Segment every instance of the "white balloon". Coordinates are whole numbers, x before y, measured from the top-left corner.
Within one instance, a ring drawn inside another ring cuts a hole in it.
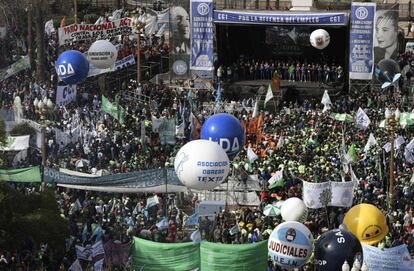
[[[117,50],[115,46],[110,42],[106,40],[96,40],[90,47],[87,54],[88,58],[89,61],[97,68],[104,69],[112,67],[114,65],[117,58]]]
[[[312,46],[316,48],[321,50],[325,48],[329,45],[330,41],[330,36],[328,32],[326,30],[322,29],[318,29],[314,31],[313,31],[310,36],[310,42]]]
[[[295,221],[302,222],[306,220],[308,212],[307,208],[302,200],[296,197],[292,197],[292,198],[287,199],[283,204],[281,208],[281,215],[284,221]]]
[[[229,172],[229,166],[230,162],[226,153],[220,145],[215,142],[204,140],[194,140],[189,142],[180,149],[175,157],[174,166],[176,174],[182,183],[187,187],[199,190],[208,190],[215,187],[225,180]]]

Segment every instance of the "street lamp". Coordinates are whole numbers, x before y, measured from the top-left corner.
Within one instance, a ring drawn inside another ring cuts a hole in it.
[[[394,185],[395,180],[394,171],[394,143],[395,133],[400,116],[400,112],[398,109],[393,112],[388,109],[386,109],[385,114],[386,122],[387,124],[388,134],[391,141],[390,157],[389,166],[389,171],[388,195],[388,209],[390,213],[392,205],[393,199],[394,189],[395,183]]]
[[[42,161],[41,161],[43,172],[44,170],[46,159],[46,146],[45,141],[46,139],[45,132],[47,124],[47,114],[51,112],[53,109],[54,105],[50,98],[45,97],[43,100],[38,100],[36,97],[33,103],[35,110],[35,112],[39,115],[41,130],[41,157]],[[42,182],[42,187],[44,184],[44,182]],[[43,190],[43,187],[40,189]]]

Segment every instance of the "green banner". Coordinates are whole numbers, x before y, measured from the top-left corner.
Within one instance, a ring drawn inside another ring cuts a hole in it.
[[[258,243],[248,244],[242,244],[238,245],[234,244],[222,244],[218,243],[202,242],[200,247],[201,271],[221,271],[226,270],[249,271],[255,270],[258,271],[267,271],[268,256],[267,241],[263,241]]]
[[[11,170],[0,169],[0,181],[15,182],[39,183],[41,182],[41,177],[39,165],[34,167],[18,169],[9,169]]]
[[[103,94],[102,96],[102,111],[103,111],[110,115],[114,118],[118,120],[120,124],[123,124],[125,119],[125,110],[120,106],[116,104],[112,104]]]
[[[7,79],[7,78],[16,74],[26,69],[28,69],[31,67],[30,64],[29,58],[28,56],[24,56],[14,63],[8,67],[1,70],[0,71],[0,81]]]
[[[200,254],[199,246],[191,242],[189,243],[159,243],[134,237],[131,254],[132,256],[132,270],[158,271],[162,270],[165,271],[190,271],[199,268]]]

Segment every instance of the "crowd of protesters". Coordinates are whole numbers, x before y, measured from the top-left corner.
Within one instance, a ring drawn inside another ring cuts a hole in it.
[[[372,88],[365,93],[354,93],[333,99],[331,110],[325,113],[319,97],[311,100],[282,103],[280,107],[261,112],[262,124],[255,133],[246,135],[246,147],[250,147],[259,157],[255,162],[250,162],[244,149],[231,164],[241,182],[245,175],[258,175],[264,190],[260,193],[261,205],[253,208],[231,208],[213,216],[200,218],[198,228],[204,240],[231,244],[252,243],[267,239],[274,227],[282,221],[280,217],[265,216],[262,211],[266,204],[296,196],[301,197],[301,180],[313,182],[338,181],[349,176],[343,176],[340,149],[354,144],[357,151],[357,159],[352,166],[359,179],[354,198],[354,204],[366,202],[376,205],[387,215],[390,232],[378,246],[391,247],[401,244],[407,244],[410,253],[414,253],[413,185],[412,178],[414,167],[404,157],[402,148],[396,151],[394,170],[396,182],[394,201],[391,210],[387,209],[385,198],[387,193],[390,155],[383,147],[390,139],[389,131],[378,126],[384,118],[386,108],[409,113],[413,109],[405,90],[409,85],[409,80],[403,85],[402,96],[398,99]],[[55,106],[48,114],[49,123],[46,132],[46,167],[65,168],[92,174],[98,170],[106,170],[110,174],[166,167],[170,167],[173,163],[175,154],[183,144],[192,139],[191,109],[201,123],[215,112],[215,108],[204,105],[214,99],[213,93],[189,92],[185,90],[172,90],[167,85],[146,83],[142,85],[128,79],[119,89],[104,91],[95,82],[79,87],[76,102],[64,107]],[[98,241],[128,244],[133,236],[138,236],[158,242],[179,242],[190,241],[191,230],[185,224],[198,198],[178,201],[175,197],[160,194],[156,205],[149,205],[147,200],[157,195],[151,194],[140,194],[136,195],[89,192],[56,188],[55,193],[62,217],[67,218],[70,235],[67,241],[67,254],[61,265],[67,270],[76,257],[74,246]],[[343,72],[341,66],[316,63],[250,60],[237,63],[229,67],[221,66],[220,77],[232,80],[247,80],[270,79],[276,70],[282,80],[324,82],[334,82]],[[36,82],[27,70],[0,82],[1,109],[12,109],[16,95],[21,98],[24,118],[40,121],[41,116],[34,106],[34,100],[55,99],[56,77],[51,66],[50,81]],[[10,251],[6,248],[0,249],[0,269],[15,268],[22,262],[28,270],[35,270],[40,250],[44,255],[51,249],[45,244],[34,244],[30,255]],[[346,209],[331,207],[327,213],[310,209],[305,224],[316,237],[328,229],[328,225],[339,227]],[[175,145],[161,144],[158,132],[152,128],[153,118],[174,118],[179,123],[185,122],[185,137],[177,139]],[[359,107],[365,110],[372,123],[366,130],[361,130],[352,123],[341,122],[331,117],[330,113],[347,113],[354,116]],[[111,101],[118,101],[126,109],[125,122],[121,123],[101,110],[101,96],[104,92]],[[253,100],[236,100],[237,109],[232,113],[244,123],[253,120]],[[267,180],[278,170],[283,170],[284,186],[267,190]],[[403,136],[406,145],[414,136],[414,128],[398,126],[395,134]],[[150,99],[143,101],[122,99],[120,92],[131,91]],[[364,152],[364,147],[371,132],[379,143]],[[71,138],[68,142],[59,142],[57,132],[63,132]],[[40,164],[39,155],[29,156],[28,164]],[[127,261],[118,265],[114,262],[110,269],[125,268]],[[77,168],[76,161],[86,159],[89,163]],[[31,187],[19,188],[25,193],[34,193]],[[134,48],[126,38],[124,48]],[[80,50],[81,44],[71,44]],[[168,224],[159,226],[165,218]],[[148,44],[160,44],[151,40]]]

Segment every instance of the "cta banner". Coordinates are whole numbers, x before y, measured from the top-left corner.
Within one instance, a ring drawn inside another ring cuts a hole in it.
[[[366,80],[371,80],[374,64],[374,52],[373,47],[374,27],[376,8],[376,3],[361,3],[353,2],[351,8],[351,20],[349,50],[349,79]]]
[[[133,34],[132,27],[132,18],[122,18],[117,20],[116,20],[99,24],[72,24],[58,29],[59,45],[63,45],[71,43],[74,39],[78,41],[86,40],[109,39],[120,35],[124,35],[128,36]]]
[[[190,70],[201,70],[210,71],[214,70],[213,63],[213,0],[191,0],[190,8],[191,10],[191,55]]]
[[[406,245],[401,245],[396,247],[390,248],[380,248],[362,244],[364,261],[368,266],[369,270],[384,271],[388,270],[403,271],[408,271],[413,270],[414,262],[411,257]]]
[[[57,86],[56,95],[56,105],[61,106],[65,106],[74,101],[76,101],[76,85],[64,85],[62,86]]]
[[[258,24],[269,25],[273,24],[300,25],[340,25],[344,26],[348,24],[346,13],[341,12],[335,13],[297,13],[293,14],[287,13],[267,13],[221,10],[214,10],[213,17],[215,23],[226,23],[249,24]]]

